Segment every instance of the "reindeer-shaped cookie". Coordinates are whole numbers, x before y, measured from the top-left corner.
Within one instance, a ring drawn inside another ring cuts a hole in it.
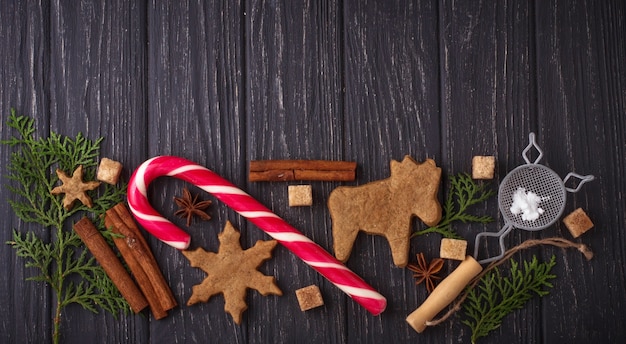
[[[347,261],[359,231],[384,236],[389,242],[394,263],[397,267],[404,267],[408,262],[412,217],[416,216],[429,226],[435,225],[441,220],[442,211],[437,196],[441,175],[441,168],[437,167],[433,159],[428,159],[420,164],[407,155],[402,162],[392,160],[390,164],[391,177],[376,181],[361,186],[351,187],[344,186],[333,189],[328,200],[328,206],[331,215],[335,257],[342,262]]]

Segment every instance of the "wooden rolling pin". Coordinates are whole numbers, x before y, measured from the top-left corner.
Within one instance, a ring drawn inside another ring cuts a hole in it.
[[[482,266],[472,257],[468,255],[465,259],[449,276],[442,280],[420,307],[410,314],[406,319],[410,326],[414,328],[419,333],[423,332],[427,326],[426,323],[431,320],[442,310],[451,303],[455,299],[474,277],[478,275],[482,270]]]

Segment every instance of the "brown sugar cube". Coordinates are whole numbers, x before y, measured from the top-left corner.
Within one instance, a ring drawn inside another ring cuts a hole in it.
[[[594,224],[582,208],[578,208],[563,219],[563,222],[574,238],[577,238],[592,228],[593,228]]]
[[[463,261],[466,257],[467,241],[463,240],[445,238],[441,240],[440,253],[440,257],[446,259],[450,259]]]
[[[474,156],[472,160],[472,179],[494,179],[495,163],[495,156]]]
[[[306,311],[310,309],[322,306],[324,302],[319,289],[317,285],[310,285],[310,286],[299,289],[295,291],[299,304],[301,311]]]
[[[99,165],[97,173],[97,179],[103,182],[113,185],[117,184],[120,175],[122,171],[122,164],[116,161],[106,158],[102,158]]]
[[[311,185],[289,185],[288,189],[289,207],[304,206],[312,206],[312,190]]]

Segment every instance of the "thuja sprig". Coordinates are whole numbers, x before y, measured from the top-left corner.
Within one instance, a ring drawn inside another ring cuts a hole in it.
[[[14,194],[8,201],[16,214],[22,221],[43,225],[42,231],[51,230],[49,242],[41,238],[47,236],[32,231],[23,234],[14,229],[12,240],[6,243],[16,250],[17,256],[24,258],[26,267],[38,269],[38,274],[28,280],[43,282],[54,290],[56,299],[53,334],[53,341],[58,344],[60,337],[60,319],[62,309],[71,304],[77,304],[95,313],[99,307],[117,316],[120,311],[128,312],[129,306],[104,271],[87,252],[78,235],[73,230],[67,230],[68,224],[75,214],[82,213],[90,216],[95,220],[105,237],[112,237],[104,228],[102,217],[105,211],[124,199],[124,184],[118,187],[107,184],[90,193],[94,200],[92,209],[80,203],[68,210],[63,207],[62,196],[53,196],[50,192],[60,181],[53,171],[57,168],[69,172],[74,171],[77,166],[82,165],[85,171],[84,178],[93,181],[102,138],[92,141],[79,134],[74,139],[51,132],[49,138],[36,138],[33,118],[17,115],[13,109],[7,123],[8,127],[17,131],[17,135],[1,142],[15,149],[10,158],[7,178],[13,182],[6,187]]]
[[[472,344],[500,326],[504,317],[515,310],[520,309],[535,295],[545,296],[553,286],[550,281],[557,276],[550,273],[556,263],[554,255],[549,262],[539,263],[535,255],[531,261],[524,261],[522,270],[516,261],[510,259],[511,267],[509,276],[502,276],[502,272],[497,268],[490,271],[482,278],[477,286],[469,292],[467,298],[463,304],[463,309],[467,318],[461,322],[470,327],[472,333],[471,338]]]
[[[494,220],[491,216],[479,216],[468,213],[468,208],[474,205],[484,202],[494,195],[495,191],[489,188],[487,183],[476,183],[467,173],[461,173],[450,177],[450,189],[447,195],[443,208],[443,216],[441,220],[437,225],[421,230],[414,232],[412,236],[416,236],[431,233],[438,233],[447,238],[462,239],[452,228],[452,223],[458,221],[465,223],[479,223],[483,224],[491,222]]]

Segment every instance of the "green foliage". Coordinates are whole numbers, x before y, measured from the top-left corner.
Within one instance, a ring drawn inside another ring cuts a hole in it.
[[[472,289],[463,305],[465,315],[469,318],[461,321],[471,328],[472,335],[471,340],[473,344],[479,339],[500,326],[504,317],[515,310],[522,308],[527,301],[531,299],[534,295],[545,296],[553,286],[550,281],[557,276],[550,274],[552,267],[556,264],[554,255],[549,262],[539,263],[534,255],[532,261],[523,261],[523,269],[519,269],[518,263],[511,259],[510,277],[503,277],[498,267],[487,273],[480,281],[477,288]]]
[[[466,212],[468,208],[476,204],[484,202],[494,195],[495,191],[488,188],[488,183],[476,183],[467,173],[460,173],[455,176],[450,177],[450,189],[443,207],[443,215],[442,219],[437,225],[415,232],[413,236],[421,235],[434,232],[439,233],[447,238],[462,239],[451,227],[453,222],[460,221],[464,223],[468,223],[472,222],[485,224],[493,221],[493,218],[489,216],[477,216]]]
[[[56,343],[59,339],[59,327],[61,310],[69,304],[75,303],[92,312],[97,312],[97,306],[110,312],[115,316],[121,311],[128,312],[129,306],[104,271],[88,253],[79,237],[70,227],[68,222],[79,214],[90,215],[105,237],[111,238],[111,233],[105,230],[102,216],[106,210],[123,200],[125,195],[125,186],[116,187],[106,184],[88,193],[93,200],[93,208],[89,208],[77,201],[69,212],[63,206],[63,195],[55,196],[49,192],[60,182],[54,170],[58,168],[70,174],[80,165],[84,165],[84,180],[94,180],[101,139],[92,142],[79,133],[74,140],[51,132],[49,138],[35,138],[34,119],[18,115],[12,110],[7,123],[9,127],[17,131],[18,135],[1,142],[17,150],[11,154],[7,178],[14,182],[6,187],[14,194],[8,201],[16,214],[23,222],[41,224],[46,231],[50,230],[50,242],[46,242],[41,237],[48,237],[32,232],[20,233],[13,229],[13,240],[6,243],[15,248],[17,256],[24,258],[25,266],[38,269],[39,274],[28,279],[35,281],[44,282],[54,290],[57,298],[57,307],[54,321],[55,327],[53,337]]]

